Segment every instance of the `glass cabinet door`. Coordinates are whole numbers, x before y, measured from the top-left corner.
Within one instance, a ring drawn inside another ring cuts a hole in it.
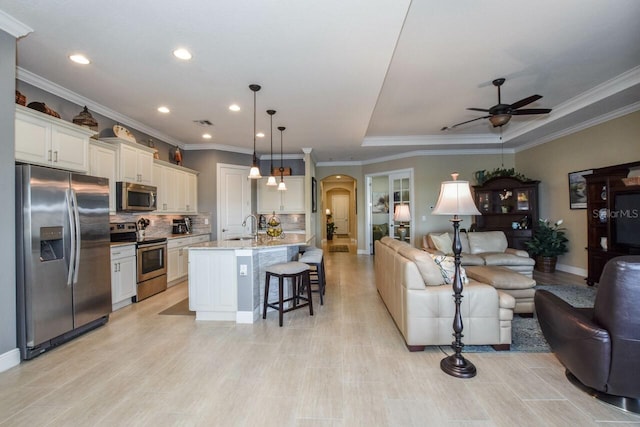
[[[410,178],[408,173],[390,174],[390,186],[391,191],[390,198],[389,223],[394,225],[391,231],[391,236],[397,239],[411,242],[411,226],[412,224],[410,198]]]

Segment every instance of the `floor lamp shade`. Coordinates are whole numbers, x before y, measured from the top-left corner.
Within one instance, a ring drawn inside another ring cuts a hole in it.
[[[454,229],[453,250],[455,264],[454,277],[452,287],[454,294],[455,313],[452,326],[454,339],[452,343],[453,354],[441,360],[440,366],[445,373],[458,378],[473,378],[476,374],[476,367],[462,356],[462,349],[464,345],[462,341],[463,322],[460,310],[463,288],[460,272],[461,256],[461,246],[459,228],[459,215],[481,215],[474,204],[468,181],[457,181],[458,174],[452,174],[453,180],[442,182],[439,198],[433,213],[437,215],[453,215],[452,221]]]
[[[455,180],[442,182],[439,198],[432,214],[437,215],[481,215],[476,206],[472,197],[468,181],[459,181]]]

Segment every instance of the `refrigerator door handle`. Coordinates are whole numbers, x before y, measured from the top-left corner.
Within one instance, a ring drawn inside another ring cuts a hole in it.
[[[70,251],[68,273],[67,282],[67,286],[71,286],[73,282],[73,276],[75,263],[76,253],[76,241],[75,221],[73,217],[74,216],[73,212],[71,190],[67,189],[65,192],[68,216],[69,217],[70,243]]]
[[[73,284],[77,284],[78,278],[80,265],[81,243],[80,214],[79,216],[78,204],[75,191],[72,188],[71,191],[74,217],[75,221],[75,238],[76,248],[73,279]]]

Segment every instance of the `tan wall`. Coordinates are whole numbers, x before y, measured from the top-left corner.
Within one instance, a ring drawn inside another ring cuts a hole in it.
[[[502,166],[502,157],[499,153],[489,155],[441,155],[419,156],[360,166],[347,166],[317,167],[317,174],[318,180],[329,175],[340,174],[351,176],[357,180],[358,202],[359,207],[364,206],[365,196],[364,179],[365,175],[413,168],[414,178],[414,213],[416,217],[413,222],[414,232],[414,246],[421,247],[422,235],[432,231],[448,230],[452,228],[448,217],[431,215],[431,211],[436,204],[440,189],[440,183],[445,180],[451,180],[451,172],[458,172],[461,180],[467,180],[474,184],[474,172],[483,169],[490,170]],[[359,208],[357,217],[358,225],[358,248],[363,251],[369,250],[365,246],[365,237],[364,223],[365,219],[364,210]],[[504,168],[514,167],[514,154],[504,154]],[[461,227],[466,228],[470,226],[470,217],[464,217]]]
[[[581,269],[587,269],[587,210],[573,210],[569,209],[568,173],[573,172],[640,160],[640,111],[627,115],[530,149],[517,153],[515,157],[516,170],[530,178],[540,180],[540,217],[554,220],[563,219],[570,243],[570,252],[559,258],[559,263]]]

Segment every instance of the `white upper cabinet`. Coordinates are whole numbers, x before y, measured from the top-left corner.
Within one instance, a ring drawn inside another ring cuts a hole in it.
[[[96,132],[91,130],[20,105],[16,105],[15,130],[15,160],[73,171],[87,173],[89,168],[89,138]]]
[[[109,210],[111,214],[116,214],[116,201],[117,153],[116,148],[112,145],[96,141],[90,141],[89,150],[89,174],[95,176],[101,177],[109,179],[109,191],[110,195],[109,202]]]
[[[284,179],[287,189],[286,191],[278,191],[276,186],[266,186],[267,178],[260,179],[257,184],[258,188],[257,192],[258,196],[258,213],[267,214],[274,212],[279,213],[305,213],[304,184],[304,176],[285,176]]]
[[[154,160],[154,184],[158,190],[158,200],[156,213],[197,213],[197,172],[183,167],[159,160]]]

